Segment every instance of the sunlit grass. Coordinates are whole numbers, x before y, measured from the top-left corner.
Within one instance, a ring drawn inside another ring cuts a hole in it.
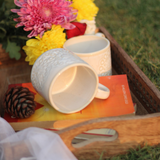
[[[103,151],[100,155],[98,152],[99,158],[97,159],[92,159],[95,160],[160,160],[160,145],[155,146],[153,147],[147,145],[142,148],[143,147],[137,146],[137,148],[136,149],[132,149],[128,150],[127,154],[120,155],[116,156],[113,156],[109,158],[104,157],[104,153]],[[93,160],[91,159],[81,158],[83,159],[78,159],[81,160]]]
[[[160,147],[159,145],[155,147],[146,146],[143,148],[138,147],[137,149],[130,149],[127,154],[123,155],[118,155],[120,156],[112,157],[104,160],[160,160]]]

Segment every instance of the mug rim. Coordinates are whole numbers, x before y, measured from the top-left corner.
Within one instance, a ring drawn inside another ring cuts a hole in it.
[[[105,50],[109,47],[110,47],[110,42],[107,38],[103,37],[101,37],[94,35],[83,35],[79,36],[73,37],[69,39],[64,43],[63,48],[77,55],[77,56],[84,57],[90,56],[93,55],[99,54],[99,52],[103,52]],[[86,36],[87,37],[94,37],[105,40],[106,42],[107,40],[107,46],[102,49],[99,50],[94,52],[87,53],[87,54],[75,52],[70,50],[66,47],[67,42],[69,42],[71,40],[76,39],[80,39]]]
[[[58,111],[65,114],[69,114],[77,112],[85,108],[94,98],[96,94],[98,87],[99,81],[98,76],[95,71],[93,67],[89,66],[88,64],[82,63],[75,63],[70,65],[69,65],[61,70],[61,71],[57,73],[57,74],[54,78],[50,84],[49,89],[48,95],[49,99],[49,101],[53,107],[54,108]],[[77,110],[72,111],[68,112],[66,112],[57,107],[52,98],[52,87],[57,78],[58,78],[59,74],[72,67],[76,67],[74,66],[84,66],[88,68],[94,73],[96,80],[97,83],[96,84],[94,92],[92,96],[88,101],[88,102],[81,107]]]

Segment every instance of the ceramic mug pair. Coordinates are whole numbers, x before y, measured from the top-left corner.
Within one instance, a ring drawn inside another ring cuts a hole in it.
[[[83,109],[95,98],[105,99],[109,97],[110,92],[108,88],[99,83],[97,71],[89,64],[81,58],[74,53],[70,51],[70,47],[68,51],[68,46],[70,46],[71,42],[67,41],[64,46],[65,49],[60,48],[56,49],[52,49],[47,51],[40,56],[33,65],[31,73],[31,81],[33,86],[48,102],[54,108],[60,112],[65,113],[74,113],[79,111]],[[103,49],[98,48],[97,51],[91,49],[86,52],[93,52],[93,51],[97,52],[98,50],[102,51]],[[106,44],[104,44],[100,47],[104,47],[108,43],[106,40]],[[72,48],[78,48],[78,45],[77,45]],[[85,36],[86,39],[89,36]],[[81,43],[84,44],[82,40]],[[71,40],[75,38],[69,39]],[[80,48],[80,46],[79,51],[81,51]],[[92,37],[98,37],[94,36]]]

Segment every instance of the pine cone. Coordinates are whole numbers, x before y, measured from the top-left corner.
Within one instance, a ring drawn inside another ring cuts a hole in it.
[[[13,87],[9,89],[8,89],[4,97],[4,101],[3,101],[5,112],[6,112],[13,116],[17,118],[27,118],[31,116],[35,112],[36,102],[34,100],[34,94],[31,92],[30,92],[28,88],[26,88],[19,86],[15,86],[17,87]]]

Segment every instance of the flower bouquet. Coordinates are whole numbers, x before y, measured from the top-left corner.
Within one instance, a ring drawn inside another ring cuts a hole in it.
[[[62,48],[65,41],[70,38],[76,36],[87,34],[95,34],[96,30],[95,18],[98,12],[98,7],[94,4],[93,0],[18,0],[14,0],[15,5],[19,7],[18,9],[11,9],[12,13],[17,13],[18,17],[13,19],[17,23],[15,27],[25,27],[23,28],[28,34],[28,39],[25,44],[22,48],[25,52],[27,56],[25,60],[31,65],[33,65],[37,58],[43,53],[48,50],[56,48]]]

